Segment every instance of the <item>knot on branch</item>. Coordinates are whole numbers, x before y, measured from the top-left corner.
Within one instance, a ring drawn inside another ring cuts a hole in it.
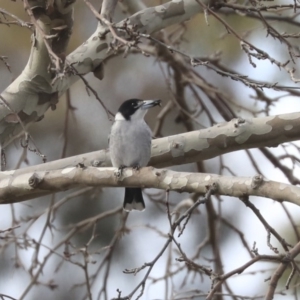
[[[259,174],[257,175],[255,175],[252,179],[251,186],[253,189],[257,189],[258,188],[262,185],[263,181],[263,176]]]
[[[285,264],[289,264],[292,260],[291,254],[288,252],[282,257],[281,262]]]
[[[38,185],[42,182],[42,178],[39,177],[38,174],[34,173],[33,174],[29,179],[28,182],[29,186],[33,188],[37,188]]]
[[[92,161],[91,164],[93,167],[100,167],[102,164],[103,163],[99,160],[96,159]]]
[[[205,196],[205,198],[209,198],[209,197],[217,192],[219,188],[219,184],[217,182],[213,182],[211,185],[207,186],[206,185],[207,192]]]
[[[80,162],[76,165],[76,168],[84,170],[82,169],[86,169],[86,167],[84,163]]]

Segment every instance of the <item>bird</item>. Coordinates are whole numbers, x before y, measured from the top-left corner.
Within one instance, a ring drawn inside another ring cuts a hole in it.
[[[151,156],[151,151],[152,131],[146,123],[144,118],[148,110],[153,107],[161,105],[161,100],[152,100],[130,99],[123,102],[116,113],[114,122],[112,126],[109,141],[110,156],[113,167],[117,167],[120,175],[125,167],[131,167],[136,169],[147,166]],[[143,211],[145,208],[145,203],[143,197],[141,188],[125,188],[125,193],[123,205],[123,209],[126,211],[130,211],[134,210]]]

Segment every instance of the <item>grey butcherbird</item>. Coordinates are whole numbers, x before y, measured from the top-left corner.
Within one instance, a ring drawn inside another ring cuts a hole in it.
[[[130,167],[137,168],[147,166],[151,156],[151,148],[152,132],[144,120],[144,116],[146,115],[148,109],[161,104],[161,100],[149,100],[131,99],[124,102],[120,107],[115,117],[115,121],[112,126],[109,144],[111,160],[113,166],[118,168],[121,172],[123,168]],[[137,210],[141,211],[145,209],[145,205],[142,194],[141,188],[125,188],[125,194],[123,206],[125,211]]]

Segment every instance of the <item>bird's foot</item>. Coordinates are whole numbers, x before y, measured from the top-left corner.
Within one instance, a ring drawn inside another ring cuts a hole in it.
[[[127,167],[125,166],[120,166],[117,171],[116,173],[115,171],[115,175],[118,179],[119,178],[122,176],[123,170]]]
[[[140,165],[136,165],[132,166],[133,169],[137,171],[141,168]]]

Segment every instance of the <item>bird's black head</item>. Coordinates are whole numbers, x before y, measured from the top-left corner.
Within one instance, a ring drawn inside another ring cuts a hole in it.
[[[118,111],[118,115],[119,113],[124,119],[128,121],[132,119],[133,118],[140,119],[144,117],[148,109],[150,108],[161,104],[161,100],[148,100],[134,99],[130,99],[123,102]]]

